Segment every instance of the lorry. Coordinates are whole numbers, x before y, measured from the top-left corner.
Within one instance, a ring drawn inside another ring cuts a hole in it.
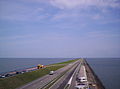
[[[44,65],[38,64],[37,67],[37,69],[40,69],[44,67]]]

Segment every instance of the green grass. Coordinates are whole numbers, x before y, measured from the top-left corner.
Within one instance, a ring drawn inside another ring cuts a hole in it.
[[[52,70],[54,71],[65,66],[66,65],[56,65],[59,64],[67,64],[75,61],[77,60],[72,60],[68,61],[60,63],[54,64],[57,66],[53,66],[47,67],[46,68],[34,71],[25,73],[24,74],[20,74],[18,75],[6,78],[0,79],[0,89],[14,89],[21,86],[34,80],[43,76],[47,74]]]
[[[72,62],[74,62],[80,59],[74,59],[76,60],[71,60],[59,63],[54,64],[52,65],[64,64],[68,64]]]

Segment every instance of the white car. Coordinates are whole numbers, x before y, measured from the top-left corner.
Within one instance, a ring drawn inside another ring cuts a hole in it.
[[[50,71],[49,75],[53,75],[54,73],[54,71]]]

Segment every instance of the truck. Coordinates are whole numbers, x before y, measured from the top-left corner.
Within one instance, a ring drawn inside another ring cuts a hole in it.
[[[38,64],[37,67],[37,69],[40,69],[44,67],[44,65]]]

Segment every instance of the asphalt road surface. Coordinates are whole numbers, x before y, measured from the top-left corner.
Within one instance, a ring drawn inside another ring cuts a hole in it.
[[[78,67],[77,67],[75,72],[74,72],[72,80],[70,86],[69,84],[69,89],[75,89],[76,84],[76,80],[79,72],[80,71],[81,63],[79,63]]]
[[[69,70],[69,71],[62,76],[59,80],[52,85],[49,89],[64,89],[64,88],[70,79],[73,74],[76,70],[76,69],[79,64],[79,63],[79,62],[75,64],[77,65],[75,65],[70,69]]]
[[[46,75],[40,78],[25,85],[21,87],[17,88],[18,89],[40,89],[54,79],[58,76],[65,71],[70,69],[71,73],[70,71],[70,74],[72,74],[74,68],[78,65],[80,61],[78,59],[78,61],[71,63],[64,67],[56,71],[55,72],[53,75]],[[71,76],[69,74],[67,75]],[[68,73],[68,72],[67,71],[67,73]],[[68,79],[69,79],[69,78],[68,77]]]
[[[76,77],[80,68],[81,62],[79,61],[75,64],[77,65],[75,65],[70,69],[69,70],[69,71],[62,76],[59,80],[52,85],[49,89],[65,89],[68,85],[68,89],[75,89],[76,81]],[[71,81],[70,82],[70,80],[71,80]]]

